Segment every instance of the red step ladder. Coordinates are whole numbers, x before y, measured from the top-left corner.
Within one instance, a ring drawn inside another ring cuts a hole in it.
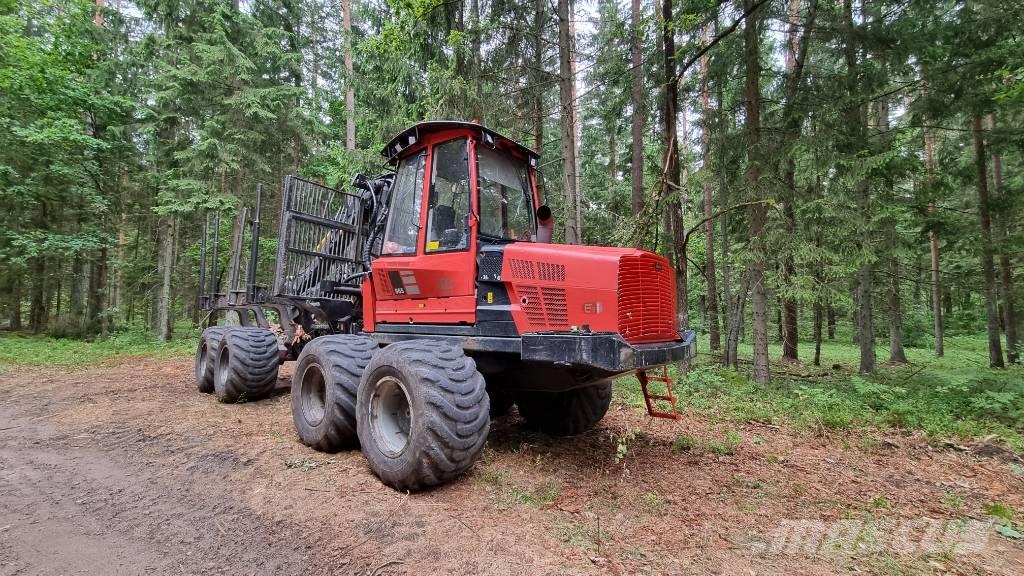
[[[673,380],[669,374],[667,365],[659,367],[661,371],[649,374],[645,370],[637,370],[636,375],[642,388],[649,416],[676,420],[681,420],[682,416],[679,412],[676,404],[677,400],[672,391]],[[663,383],[666,390],[665,394],[652,394],[648,385],[654,382]],[[662,411],[657,409],[654,402],[661,401],[668,402],[671,407],[671,412]]]

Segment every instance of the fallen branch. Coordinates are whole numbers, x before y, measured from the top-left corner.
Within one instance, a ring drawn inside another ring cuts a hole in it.
[[[388,516],[368,531],[368,535],[360,541],[343,551],[342,554],[348,554],[360,546],[364,544],[371,538],[372,538],[375,532],[389,522],[390,522],[397,512],[402,509],[409,497],[410,493],[407,491],[402,500],[388,515]]]
[[[404,562],[399,560],[392,560],[386,562],[379,565],[371,571],[371,576],[377,576],[381,570],[390,565],[395,565],[404,564]]]

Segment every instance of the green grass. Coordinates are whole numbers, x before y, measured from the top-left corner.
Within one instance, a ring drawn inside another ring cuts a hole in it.
[[[152,334],[142,331],[130,331],[115,333],[106,340],[92,342],[67,338],[57,338],[6,333],[0,334],[0,372],[8,371],[17,366],[81,367],[99,364],[122,357],[135,356],[144,356],[162,359],[188,357],[194,354],[197,341],[197,331],[180,326],[174,339],[165,343],[158,342]]]
[[[1000,370],[988,369],[985,337],[956,336],[946,339],[946,356],[937,359],[930,349],[907,348],[910,366],[884,367],[885,351],[879,348],[879,372],[869,377],[856,374],[860,351],[847,339],[823,343],[821,367],[810,366],[814,344],[801,342],[802,365],[772,364],[773,382],[765,387],[749,382],[749,364],[742,363],[739,371],[721,368],[716,359],[706,354],[708,347],[706,337],[697,344],[699,353],[686,379],[676,383],[674,391],[695,414],[721,422],[752,421],[789,424],[804,429],[852,429],[869,428],[923,430],[933,438],[976,438],[994,435],[1005,440],[1012,450],[1024,453],[1024,369],[1018,366]],[[642,392],[635,377],[616,380],[616,396],[627,405],[643,406]],[[750,357],[750,345],[740,347],[740,362]],[[771,359],[781,356],[780,346],[770,346]]]
[[[508,509],[516,505],[524,505],[538,509],[542,509],[556,500],[560,493],[561,487],[558,481],[554,480],[543,483],[532,490],[520,486],[513,481],[509,473],[493,464],[475,469],[474,475],[477,479],[495,490],[498,508],[503,510]]]

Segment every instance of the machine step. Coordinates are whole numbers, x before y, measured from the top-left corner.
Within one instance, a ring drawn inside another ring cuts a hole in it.
[[[660,373],[649,374],[646,370],[637,370],[636,375],[641,385],[647,409],[650,416],[675,420],[681,420],[682,416],[677,407],[677,400],[672,391],[673,378],[669,375],[668,366],[660,366]],[[665,394],[652,394],[650,385],[655,382],[662,383],[665,389]],[[655,405],[655,401],[667,402],[671,408],[671,412],[659,410]]]

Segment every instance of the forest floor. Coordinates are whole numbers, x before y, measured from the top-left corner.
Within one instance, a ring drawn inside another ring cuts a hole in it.
[[[290,365],[282,369],[278,393],[261,402],[228,405],[194,391],[190,358],[114,357],[92,367],[7,367],[0,384],[0,575],[142,574],[410,574],[1023,574],[1024,543],[1013,539],[1024,503],[1024,469],[1018,456],[994,443],[981,441],[936,445],[920,433],[831,429],[721,420],[697,413],[677,422],[650,419],[635,407],[618,401],[596,429],[573,439],[554,439],[526,432],[515,413],[493,423],[485,453],[470,473],[452,484],[422,494],[399,494],[376,481],[358,451],[326,455],[300,445],[292,428],[288,391]]]

